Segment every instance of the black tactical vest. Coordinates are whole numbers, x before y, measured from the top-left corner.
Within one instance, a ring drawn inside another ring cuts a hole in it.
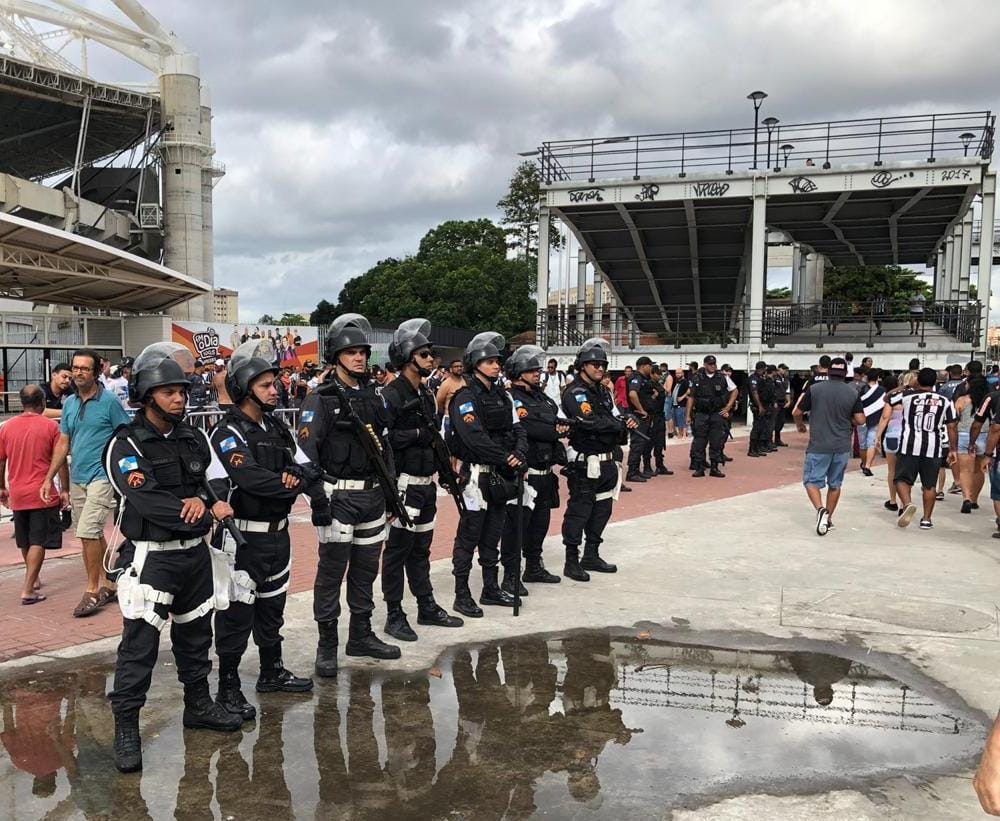
[[[598,433],[588,429],[586,425],[577,425],[571,429],[569,441],[572,448],[582,454],[590,454],[614,451],[623,442],[623,426],[620,431],[610,431]],[[585,390],[585,395],[595,417],[614,417],[613,409],[614,405],[611,393],[600,384],[587,384]],[[577,403],[580,390],[584,382],[571,382],[563,391],[563,402],[564,408],[570,401]],[[567,397],[568,393],[577,395]]]
[[[565,458],[565,452],[561,443],[557,441],[540,440],[532,437],[532,429],[535,424],[554,430],[558,417],[558,407],[554,401],[540,390],[530,391],[518,386],[513,386],[510,391],[516,411],[520,417],[522,407],[527,415],[523,424],[528,440],[527,462],[530,467],[544,470],[559,461],[558,456]]]
[[[279,475],[287,467],[293,464],[295,447],[292,435],[284,424],[266,413],[263,418],[265,429],[231,409],[221,423],[239,432],[258,465]],[[295,499],[280,499],[249,494],[236,485],[230,501],[237,518],[261,521],[276,521],[286,517],[290,512]]]
[[[718,371],[711,375],[704,371],[700,371],[695,378],[696,382],[694,390],[694,408],[697,413],[715,413],[725,407],[729,392],[727,388],[726,377]]]
[[[461,405],[471,401],[486,433],[493,441],[508,449],[513,443],[513,412],[511,402],[505,389],[494,383],[488,390],[477,377],[466,378],[466,387],[458,390],[451,400],[452,404],[457,402]],[[475,463],[479,461],[478,455],[469,451],[458,436],[452,435],[449,439],[449,446],[454,454],[463,461]]]
[[[211,460],[211,453],[204,437],[186,423],[177,424],[168,439],[141,422],[134,422],[118,430],[116,437],[120,439],[130,438],[141,453],[151,463],[154,478],[159,488],[169,492],[181,499],[194,497],[199,494],[203,477]],[[177,533],[143,518],[142,511],[132,504],[126,502],[121,524],[121,533],[130,540],[167,541],[196,538],[191,532]],[[211,529],[210,525],[205,527],[203,535]]]
[[[394,410],[393,427],[402,431],[412,431],[436,425],[436,406],[434,398],[428,389],[421,385],[416,392],[404,376],[400,376],[382,389],[382,398]],[[402,447],[393,444],[393,454],[397,473],[405,473],[415,476],[430,476],[437,470],[432,447],[415,441]],[[391,433],[389,441],[394,441]]]
[[[349,421],[341,416],[339,395],[323,396],[327,428],[319,451],[321,466],[328,474],[341,479],[368,479],[374,477],[375,469],[358,437],[353,433]],[[388,415],[382,400],[371,383],[365,383],[359,389],[343,388],[354,411],[363,422],[369,425],[384,447],[382,432],[387,427]],[[383,459],[388,463],[389,459],[383,454]]]

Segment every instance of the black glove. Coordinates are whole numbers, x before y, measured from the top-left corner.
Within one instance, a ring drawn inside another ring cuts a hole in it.
[[[307,483],[312,483],[321,479],[323,475],[323,471],[321,467],[309,461],[308,463],[296,465],[301,471],[301,477],[304,478]]]
[[[333,517],[329,502],[314,503],[311,507],[312,512],[311,519],[313,525],[317,527],[327,527],[333,524]]]
[[[416,441],[417,445],[425,447],[430,446],[434,439],[432,432],[427,428],[420,428],[417,432],[417,437]]]
[[[297,479],[301,482],[305,475],[305,472],[300,464],[294,463],[283,468],[282,472],[290,475]]]

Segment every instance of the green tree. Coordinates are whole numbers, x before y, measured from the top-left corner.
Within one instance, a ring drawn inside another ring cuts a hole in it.
[[[928,283],[920,279],[915,271],[895,265],[885,266],[853,266],[838,266],[827,269],[824,274],[823,292],[825,298],[835,298],[846,304],[865,303],[880,295],[888,297],[892,312],[903,312],[907,310],[910,298],[920,292],[930,301],[932,297],[932,291]]]
[[[336,306],[324,299],[317,304],[316,309],[309,315],[309,324],[314,326],[329,325],[337,314]]]
[[[264,325],[275,325],[276,322],[273,316],[269,314],[264,314],[257,320],[257,324]]]
[[[768,289],[766,295],[766,299],[781,300],[789,299],[791,296],[791,289],[787,287],[776,288]]]
[[[522,257],[537,258],[539,209],[542,196],[541,187],[542,180],[540,170],[536,162],[524,161],[518,165],[510,179],[508,193],[497,202],[497,207],[503,215],[500,221],[507,239],[507,247]],[[552,248],[557,250],[562,247],[562,240],[553,220],[549,220],[549,243]]]
[[[307,325],[307,320],[302,314],[285,312],[276,322],[268,323],[270,324],[284,326],[292,326]]]

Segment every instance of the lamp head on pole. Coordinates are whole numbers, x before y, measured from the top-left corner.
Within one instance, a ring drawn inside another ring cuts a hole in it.
[[[774,117],[767,117],[761,122],[768,130],[769,134],[780,123],[779,119]]]
[[[752,101],[756,111],[759,108],[762,102],[768,95],[764,91],[756,90],[747,95],[747,99]]]
[[[971,143],[975,138],[975,134],[969,132],[965,132],[958,136],[963,145],[964,151],[964,155],[967,156],[968,150]]]

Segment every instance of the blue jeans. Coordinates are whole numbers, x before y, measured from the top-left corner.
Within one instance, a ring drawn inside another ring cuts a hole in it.
[[[806,453],[803,470],[803,484],[809,486],[815,486],[821,489],[828,485],[832,489],[839,489],[843,483],[843,477],[851,455],[850,451],[840,453]]]
[[[675,427],[682,429],[686,429],[687,425],[686,417],[687,411],[686,403],[681,406],[676,407],[674,410]]]
[[[876,444],[877,425],[869,427],[867,424],[856,426],[858,437],[859,449],[866,450],[874,448]]]

